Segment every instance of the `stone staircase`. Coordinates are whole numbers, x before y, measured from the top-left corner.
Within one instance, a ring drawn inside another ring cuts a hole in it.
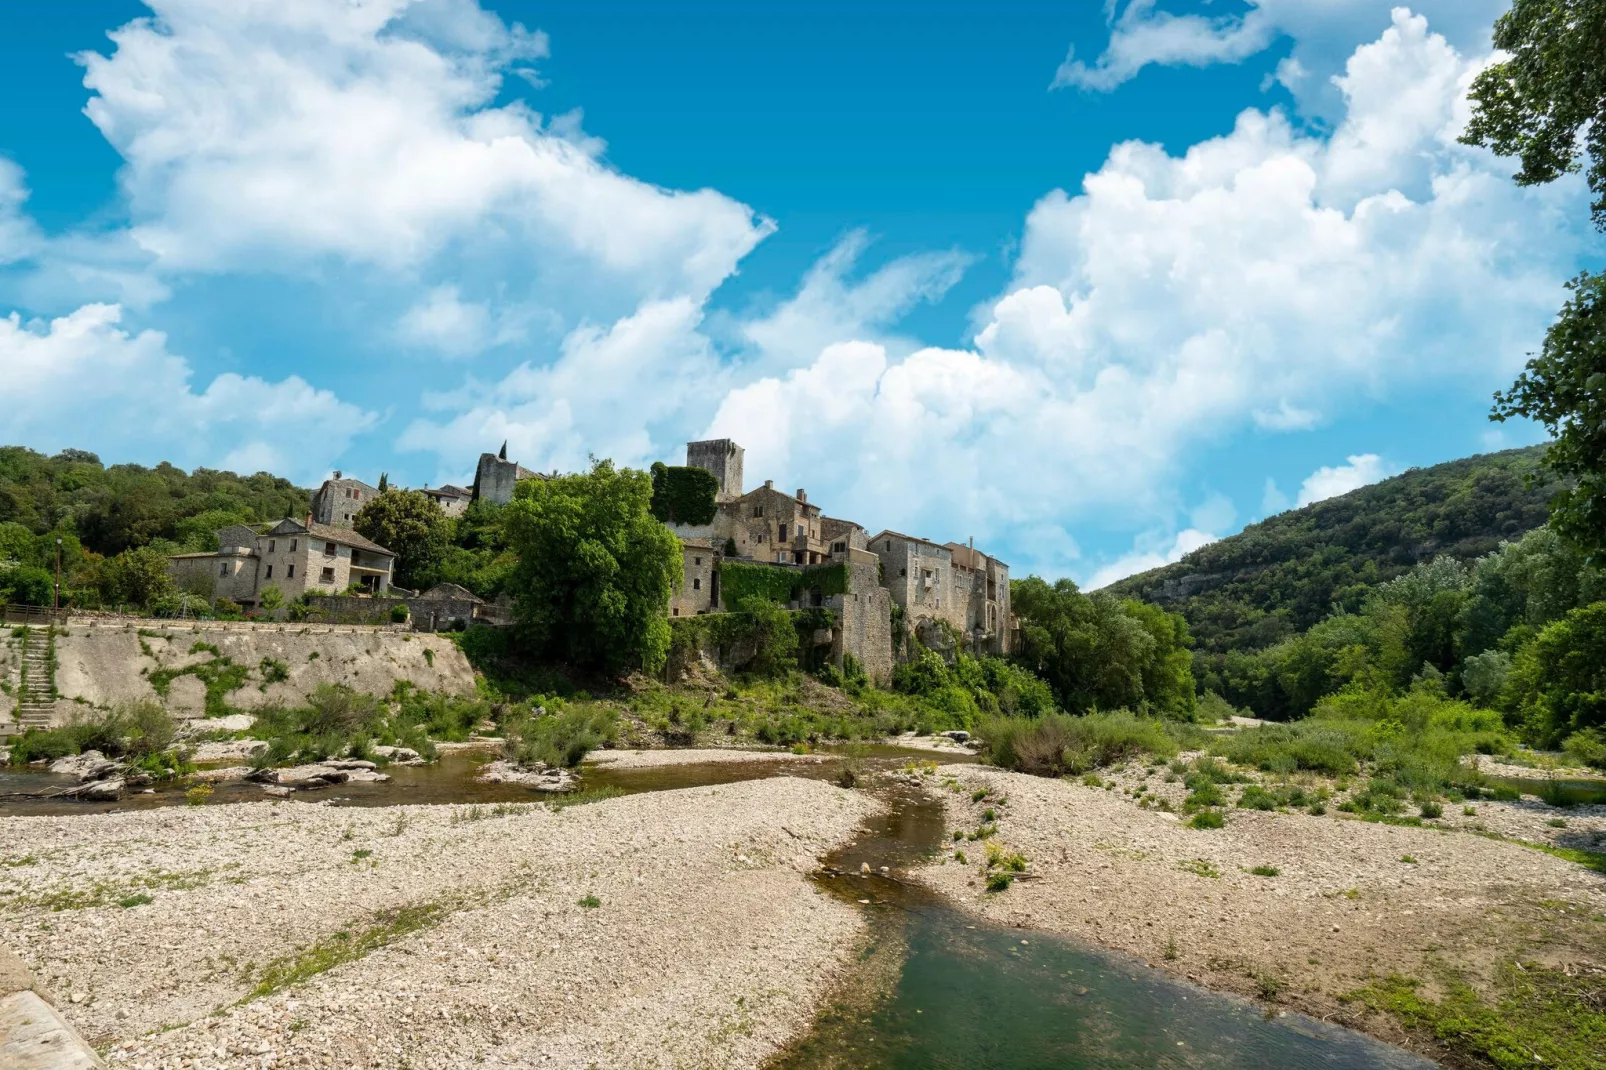
[[[35,628],[30,628],[17,642],[19,646],[21,676],[20,701],[16,711],[19,731],[25,731],[31,728],[48,728],[52,725],[55,703],[50,680],[48,645],[48,634]]]

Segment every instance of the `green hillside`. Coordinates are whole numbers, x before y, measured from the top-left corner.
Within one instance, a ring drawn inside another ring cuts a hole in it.
[[[1344,495],[1272,517],[1192,553],[1176,563],[1122,580],[1108,588],[1114,593],[1153,602],[1185,615],[1200,650],[1213,653],[1266,647],[1318,623],[1336,607],[1357,611],[1369,587],[1399,577],[1418,563],[1442,554],[1469,561],[1544,523],[1556,484],[1538,468],[1545,447],[1538,446],[1467,458],[1406,473]]]

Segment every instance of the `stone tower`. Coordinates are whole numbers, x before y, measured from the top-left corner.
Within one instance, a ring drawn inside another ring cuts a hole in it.
[[[727,438],[687,443],[687,467],[700,467],[713,474],[719,485],[715,500],[723,501],[740,497],[743,492],[743,448]]]

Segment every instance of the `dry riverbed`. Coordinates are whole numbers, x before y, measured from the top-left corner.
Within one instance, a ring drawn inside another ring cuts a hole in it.
[[[949,843],[949,862],[922,870],[921,878],[965,907],[997,922],[1070,935],[1128,953],[1178,976],[1360,1028],[1394,1042],[1408,1041],[1394,1019],[1366,1012],[1364,1002],[1339,998],[1394,974],[1420,979],[1422,996],[1440,998],[1447,978],[1457,975],[1487,998],[1497,972],[1513,960],[1594,976],[1606,970],[1606,876],[1527,847],[1461,831],[1374,824],[1335,815],[1231,810],[1223,830],[1191,829],[1177,815],[1139,806],[1122,792],[975,766],[945,766],[926,779],[944,793],[950,827],[967,833],[984,825],[984,809],[994,809],[997,832],[990,840],[1029,859],[1029,876],[1001,892],[985,891],[985,840]],[[1484,803],[1476,808],[1491,825],[1527,825],[1520,805]],[[1606,816],[1569,819],[1576,832],[1606,826]],[[966,853],[965,865],[951,859],[954,848]],[[1427,1055],[1445,1055],[1430,1043]]]
[[[290,802],[180,808],[69,817],[0,819],[0,941],[15,949],[112,1066],[149,1067],[755,1066],[811,1024],[813,1012],[863,934],[862,918],[806,880],[820,855],[850,836],[874,804],[866,795],[799,778],[781,778],[623,798],[554,810],[541,805],[344,808]]]

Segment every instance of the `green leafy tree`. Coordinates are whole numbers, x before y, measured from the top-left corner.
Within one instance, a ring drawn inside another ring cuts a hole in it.
[[[1071,581],[1063,578],[1051,585],[1036,576],[1012,583],[1012,606],[1021,623],[1020,661],[1048,682],[1062,708],[1078,713],[1096,709],[1137,708],[1145,703],[1160,712],[1187,715],[1194,707],[1187,626],[1180,618],[1156,607],[1121,600],[1101,591],[1087,596]]]
[[[144,547],[125,551],[103,562],[100,572],[102,595],[106,602],[114,604],[126,604],[149,608],[158,603],[172,600],[177,592],[169,571],[166,557],[152,548]]]
[[[265,613],[272,616],[285,605],[285,598],[281,589],[276,584],[268,584],[261,589],[258,595],[258,606]]]
[[[450,523],[437,504],[419,491],[386,489],[366,502],[353,519],[353,526],[357,533],[398,554],[393,582],[405,588],[420,589],[436,582],[440,561],[450,544]]]
[[[1552,498],[1551,526],[1583,548],[1592,563],[1606,564],[1606,275],[1581,275],[1567,284],[1572,294],[1546,335],[1541,349],[1508,391],[1496,395],[1492,418],[1498,421],[1524,416],[1543,424],[1554,438],[1546,455],[1545,466],[1570,481]]]
[[[651,513],[652,484],[647,473],[628,469],[616,470],[610,461],[599,460],[588,473],[521,482],[504,513],[506,538],[519,559],[509,584],[525,638],[540,655],[617,673],[638,668],[652,673],[662,666],[669,650],[668,601],[682,574],[680,543]]]
[[[1606,727],[1606,601],[1576,609],[1541,630],[1538,635],[1520,650],[1510,671],[1509,684],[1512,702],[1524,720],[1530,738],[1546,746],[1558,746],[1575,732]]]
[[[1521,159],[1516,181],[1521,185],[1540,185],[1581,169],[1587,156],[1586,178],[1594,197],[1590,210],[1597,229],[1606,230],[1606,0],[1517,0],[1495,23],[1492,43],[1509,57],[1483,70],[1470,87],[1474,110],[1462,141]],[[1568,285],[1572,294],[1546,336],[1543,347],[1509,391],[1496,395],[1492,418],[1499,421],[1521,416],[1541,422],[1555,439],[1546,457],[1547,467],[1571,481],[1553,499],[1551,525],[1578,543],[1595,562],[1606,561],[1606,274],[1582,274]]]
[[[652,492],[651,510],[653,515],[663,522],[698,525],[710,523],[717,512],[716,497],[719,483],[712,473],[700,467],[668,466],[658,461],[651,466]]]
[[[8,569],[0,566],[0,603],[36,606],[48,606],[52,604],[54,593],[54,581],[51,573],[41,568],[29,566],[19,566]]]

